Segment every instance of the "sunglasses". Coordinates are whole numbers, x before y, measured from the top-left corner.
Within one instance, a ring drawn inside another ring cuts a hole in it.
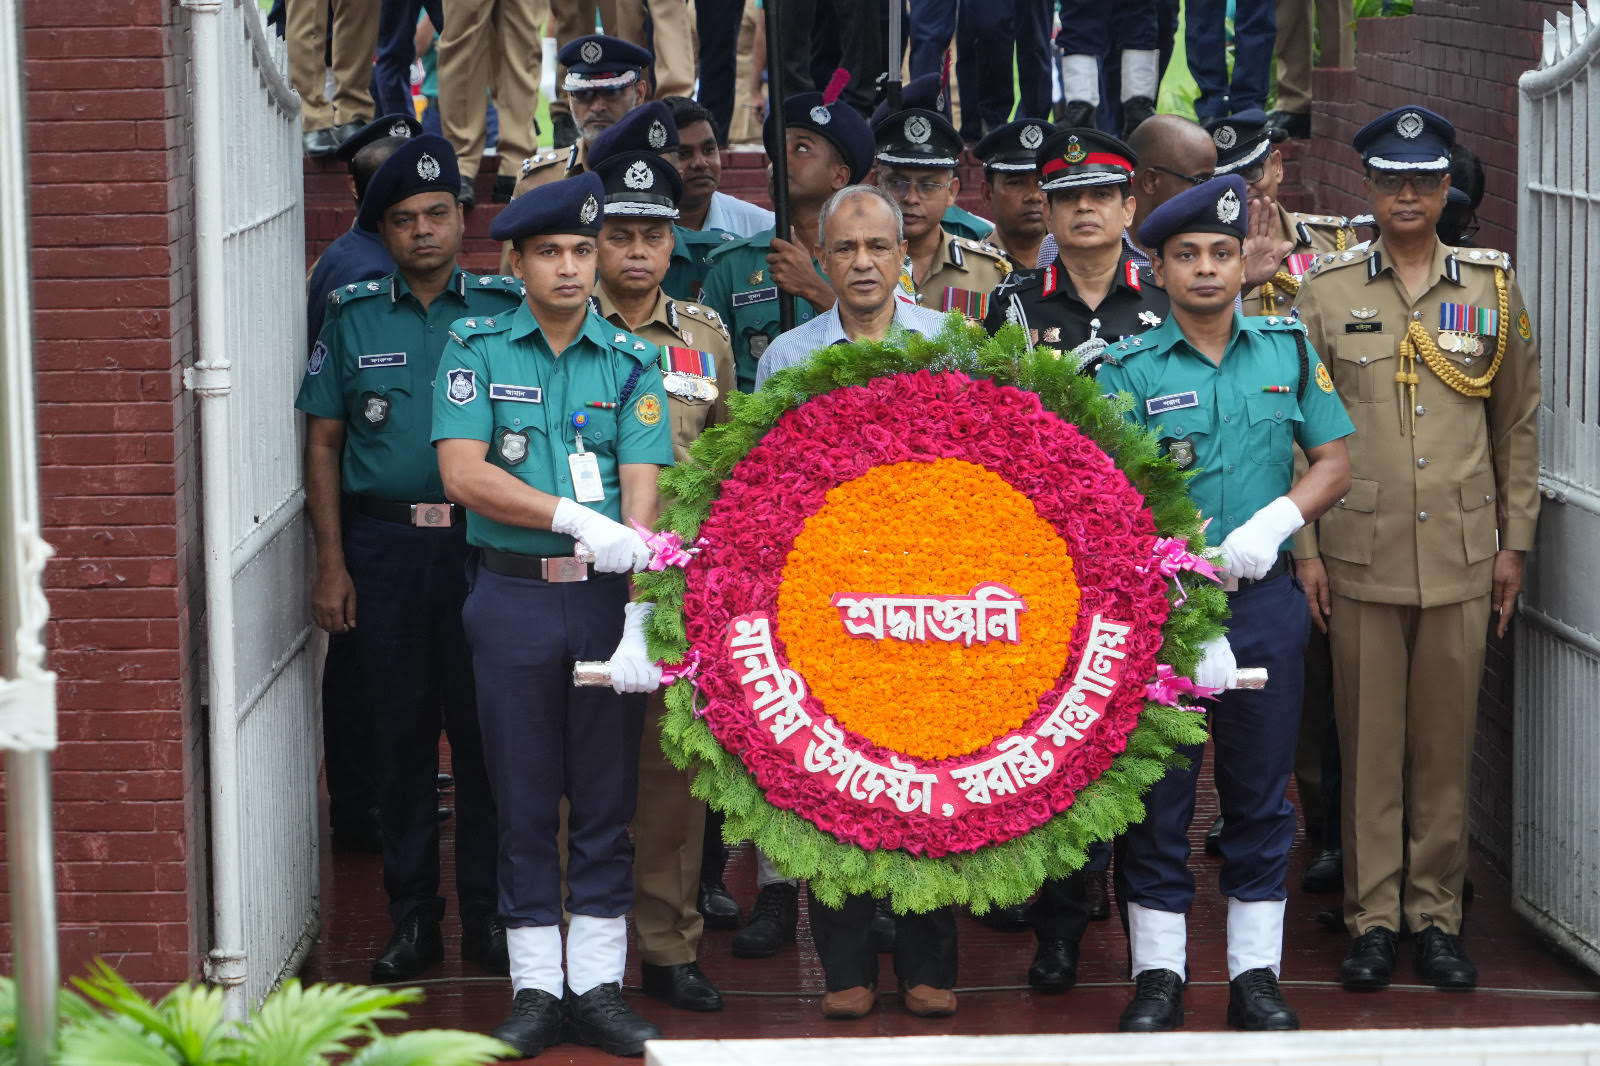
[[[1394,196],[1399,194],[1406,184],[1410,184],[1416,194],[1423,196],[1433,195],[1439,191],[1445,176],[1441,173],[1407,172],[1409,173],[1385,173],[1372,175],[1369,180],[1373,188],[1385,196]]]
[[[1149,169],[1180,179],[1194,186],[1203,185],[1214,177],[1214,173],[1208,173],[1197,175],[1188,174],[1156,165],[1151,165]]]

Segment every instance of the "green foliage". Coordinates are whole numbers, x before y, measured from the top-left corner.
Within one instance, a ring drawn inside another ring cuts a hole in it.
[[[847,894],[866,893],[888,898],[897,911],[924,911],[950,903],[968,904],[976,913],[1026,900],[1046,877],[1064,877],[1083,865],[1090,843],[1110,839],[1145,815],[1141,797],[1170,767],[1182,761],[1178,747],[1203,743],[1207,734],[1202,715],[1148,702],[1124,750],[1100,779],[1081,792],[1068,810],[1021,838],[938,860],[901,851],[868,852],[840,841],[798,816],[769,804],[740,760],[723,749],[693,707],[698,694],[690,680],[680,680],[667,691],[661,741],[666,755],[679,768],[697,768],[692,791],[725,815],[725,840],[754,840],[786,875],[808,878],[811,890],[824,904],[837,905]],[[663,512],[662,528],[674,528],[688,540],[698,535],[725,478],[784,414],[823,392],[917,370],[958,371],[1036,392],[1042,403],[1100,444],[1143,495],[1161,535],[1185,538],[1196,552],[1206,547],[1198,512],[1186,493],[1187,475],[1160,452],[1153,437],[1127,419],[1128,400],[1103,398],[1096,385],[1050,348],[1030,348],[1021,326],[1007,325],[992,336],[953,313],[937,337],[906,336],[903,348],[879,342],[859,342],[820,350],[803,363],[774,374],[756,394],[729,396],[730,422],[706,432],[690,449],[689,460],[662,473],[661,488],[673,501]],[[1192,579],[1185,602],[1173,601],[1158,659],[1182,673],[1193,672],[1201,643],[1222,633],[1228,603],[1220,588]],[[686,585],[680,572],[640,575],[648,597],[659,603],[646,634],[650,651],[658,660],[679,664],[689,650],[682,611]]]
[[[405,1018],[402,1006],[421,1000],[421,990],[342,985],[303,985],[292,979],[269,997],[244,1025],[226,1021],[221,989],[185,983],[152,1004],[101,959],[90,965],[89,976],[71,981],[82,997],[69,991],[61,993],[58,1047],[53,1066],[324,1066],[336,1057],[364,1066],[472,1066],[493,1061],[511,1050],[490,1037],[461,1031],[425,1030],[391,1036],[382,1034],[377,1023]],[[16,1063],[16,995],[13,981],[0,976],[0,1066]]]
[[[1353,11],[1354,19],[1385,17],[1398,17],[1413,14],[1413,0],[1354,0]]]

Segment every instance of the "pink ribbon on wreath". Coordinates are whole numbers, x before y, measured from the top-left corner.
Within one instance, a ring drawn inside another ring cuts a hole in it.
[[[705,543],[703,538],[695,542],[695,546],[686,548],[682,536],[673,530],[653,532],[635,521],[631,521],[632,526],[653,554],[647,569],[654,571],[660,571],[670,567],[684,568],[692,561],[693,557]]]
[[[1137,568],[1140,573],[1147,573],[1153,565],[1161,575],[1173,579],[1179,593],[1179,605],[1186,601],[1187,595],[1178,576],[1186,570],[1219,584],[1224,580],[1214,563],[1188,550],[1186,539],[1167,537],[1157,540],[1154,544],[1150,563]]]
[[[698,672],[700,665],[700,652],[691,649],[684,661],[679,664],[659,664],[661,668],[661,686],[669,685],[683,679],[692,679]]]
[[[1178,697],[1187,695],[1199,698],[1214,699],[1221,690],[1200,686],[1189,677],[1179,674],[1169,664],[1158,664],[1155,681],[1145,685],[1147,699],[1168,706],[1177,706]]]

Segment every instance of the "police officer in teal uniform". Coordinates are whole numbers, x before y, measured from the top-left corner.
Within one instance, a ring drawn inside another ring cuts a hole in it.
[[[506,314],[520,303],[520,285],[513,277],[469,275],[456,265],[464,230],[455,153],[445,139],[427,134],[405,141],[371,177],[357,224],[378,234],[399,268],[385,278],[345,284],[329,293],[323,327],[313,348],[296,406],[307,414],[306,483],[318,554],[313,606],[318,626],[355,641],[363,694],[373,708],[384,880],[395,932],[371,968],[374,981],[411,980],[443,959],[436,800],[441,710],[456,781],[456,884],[463,930],[462,955],[497,973],[506,973],[505,933],[495,914],[495,811],[486,776],[468,653],[461,623],[467,546],[460,508],[448,504],[430,437],[433,378],[454,319]],[[349,525],[341,528],[341,493]]]
[[[512,242],[511,264],[526,288],[526,301],[511,312],[457,321],[434,385],[433,432],[447,494],[467,509],[467,540],[473,546],[464,615],[492,789],[500,807],[499,910],[506,925],[514,995],[510,1016],[493,1033],[528,1058],[560,1039],[565,1019],[579,1042],[619,1055],[636,1055],[660,1030],[630,1009],[620,994],[627,947],[625,917],[634,900],[630,838],[647,693],[659,686],[660,670],[646,652],[644,631],[651,605],[633,602],[630,575],[646,567],[651,555],[633,524],[649,527],[658,517],[657,476],[674,457],[658,348],[612,325],[590,309],[605,192],[600,176],[587,172],[519,196],[494,220],[491,237]],[[573,687],[575,660],[611,660],[612,689]],[[562,798],[570,802],[566,900],[557,843]],[[571,914],[563,969],[562,909]]]
[[[1244,283],[1243,243],[1247,230],[1247,185],[1235,174],[1190,189],[1153,211],[1140,228],[1139,241],[1153,252],[1152,269],[1170,297],[1172,313],[1160,327],[1112,345],[1098,379],[1105,392],[1132,395],[1131,418],[1154,434],[1173,463],[1195,473],[1188,489],[1220,547],[1231,609],[1227,635],[1201,646],[1196,683],[1225,689],[1237,663],[1268,669],[1265,690],[1224,692],[1205,708],[1214,744],[1214,774],[1224,820],[1219,887],[1228,900],[1229,1025],[1250,1030],[1295,1029],[1299,1022],[1278,988],[1289,850],[1297,823],[1285,793],[1296,747],[1309,616],[1288,552],[1288,537],[1333,506],[1351,484],[1345,437],[1354,431],[1325,366],[1308,346],[1303,326],[1293,318],[1240,316],[1234,305]],[[1195,894],[1187,840],[1203,748],[1182,749],[1189,766],[1171,769],[1145,796],[1146,818],[1117,840],[1116,883],[1128,925],[1135,995],[1120,1019],[1123,1031],[1167,1031],[1183,1024],[1182,991],[1187,966],[1185,917]],[[1297,482],[1293,476],[1296,443],[1309,459],[1309,469]]]
[[[861,182],[872,166],[875,140],[864,119],[848,104],[813,91],[790,96],[782,106],[782,134],[787,146],[790,222],[797,241],[777,240],[773,229],[727,245],[718,252],[706,277],[702,303],[714,309],[728,329],[733,345],[739,391],[752,392],[760,357],[780,330],[779,289],[795,295],[796,324],[807,322],[837,299],[812,257],[818,215],[827,199],[841,187]],[[769,157],[778,149],[780,131],[775,114],[769,116],[764,129],[764,141]]]

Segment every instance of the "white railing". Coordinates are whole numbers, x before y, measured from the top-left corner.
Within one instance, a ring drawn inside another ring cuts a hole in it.
[[[300,431],[291,414],[304,356],[304,223],[299,102],[282,77],[282,50],[269,43],[252,0],[183,0],[190,13],[194,77],[195,187],[199,353],[185,383],[200,397],[207,617],[213,932],[206,976],[227,990],[230,1013],[239,1017],[298,965],[318,929],[315,680],[308,606],[309,540],[304,511]]]
[[[1516,910],[1595,969],[1600,970],[1600,743],[1600,532],[1600,168],[1591,167],[1595,123],[1600,121],[1600,38],[1583,7],[1546,26],[1540,67],[1520,78],[1519,282],[1534,315],[1541,355],[1540,478],[1545,500],[1516,632],[1515,673],[1513,888]]]

